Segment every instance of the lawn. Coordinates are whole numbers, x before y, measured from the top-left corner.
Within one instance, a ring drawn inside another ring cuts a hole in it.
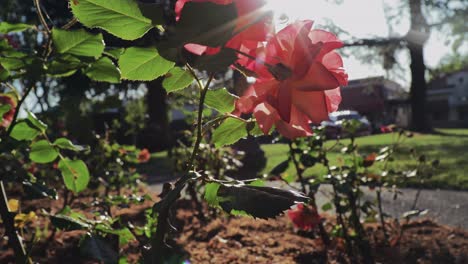
[[[440,160],[440,165],[435,171],[433,175],[422,184],[424,187],[431,188],[461,189],[468,190],[468,129],[438,129],[436,134],[417,134],[410,138],[405,139],[405,142],[399,147],[394,162],[389,163],[389,168],[402,169],[411,169],[416,167],[416,161],[410,158],[410,149],[414,149],[418,155],[424,154],[428,160],[432,160],[436,159]],[[359,147],[359,151],[364,154],[368,153],[377,152],[382,147],[391,144],[397,136],[394,134],[382,134],[358,138],[356,141]],[[261,146],[267,158],[267,164],[263,172],[267,173],[274,167],[285,159],[289,147],[285,144],[265,144]],[[312,177],[326,174],[325,167],[318,165],[305,171],[305,177]],[[339,146],[328,154],[332,165],[339,164],[342,160]],[[295,175],[295,170],[291,167],[286,171],[287,175]],[[326,146],[331,147],[336,141],[327,141]],[[349,140],[342,140],[343,145],[349,143]],[[410,182],[410,185],[416,185],[416,182]]]

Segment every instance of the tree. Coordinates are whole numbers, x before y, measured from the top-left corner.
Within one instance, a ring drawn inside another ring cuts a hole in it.
[[[410,24],[410,28],[408,32],[405,36],[382,38],[362,39],[346,43],[346,47],[357,47],[361,46],[374,48],[385,47],[395,45],[400,48],[407,48],[409,52],[410,56],[411,86],[410,84],[410,102],[412,113],[411,129],[421,132],[426,132],[432,129],[426,116],[426,66],[424,60],[424,47],[429,37],[431,29],[436,28],[443,28],[450,27],[454,36],[454,49],[458,48],[461,42],[467,38],[468,34],[466,23],[462,22],[468,14],[468,5],[467,1],[449,0],[405,0],[403,5],[396,7],[409,9]],[[431,13],[433,23],[428,23],[426,15]],[[389,19],[401,19],[401,15]]]

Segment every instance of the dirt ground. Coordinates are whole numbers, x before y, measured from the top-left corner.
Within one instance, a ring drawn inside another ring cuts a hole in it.
[[[205,210],[206,219],[202,221],[194,215],[190,201],[179,202],[179,208],[176,213],[177,219],[173,222],[180,232],[174,233],[177,246],[185,257],[187,263],[330,263],[349,263],[342,240],[335,237],[327,247],[315,234],[296,231],[290,221],[284,216],[269,220],[261,220],[244,217],[232,217],[222,213],[216,213],[218,217],[213,217],[214,210]],[[378,263],[468,263],[468,232],[440,225],[429,220],[425,220],[404,225],[402,235],[398,240],[400,229],[389,223],[391,246],[384,246],[382,233],[376,224],[365,224],[373,249],[373,253]],[[53,227],[49,226],[49,231],[40,242],[35,243],[32,249],[32,258],[39,263],[100,263],[94,260],[83,257],[78,247],[83,231],[52,232]],[[129,208],[113,209],[113,213],[135,223],[142,222],[145,209],[153,204],[149,202]],[[120,256],[127,256],[128,263],[136,263],[139,257],[138,242],[134,241],[120,251]],[[13,263],[13,254],[4,239],[0,244],[0,263]],[[60,201],[50,202],[43,201],[41,205],[48,210],[56,211],[62,206]],[[78,209],[89,203],[89,198],[79,198],[72,203],[73,207]],[[43,227],[48,224],[44,216],[40,216],[34,226]],[[326,220],[326,228],[331,229],[336,222],[329,216]],[[31,204],[25,204],[25,208],[33,208],[38,205],[37,201]],[[4,231],[0,229],[0,235]]]

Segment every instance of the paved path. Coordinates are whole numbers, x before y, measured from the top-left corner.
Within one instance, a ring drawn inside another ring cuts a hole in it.
[[[428,209],[428,213],[422,217],[427,218],[431,218],[439,223],[461,228],[468,229],[468,192],[444,190],[422,190],[419,197],[416,209],[424,210]],[[393,200],[393,194],[387,191],[382,192],[383,206],[384,213],[385,212],[393,217],[401,217],[405,212],[410,211],[417,191],[416,189],[398,189],[403,193],[395,200]],[[328,202],[331,195],[331,185],[322,185],[316,198],[319,208],[324,204]],[[376,200],[375,192],[371,192],[367,187],[363,188],[364,195],[364,199],[372,201]],[[153,192],[160,193],[162,189],[162,183],[154,183],[149,186]],[[287,187],[274,183],[273,185],[286,189]]]

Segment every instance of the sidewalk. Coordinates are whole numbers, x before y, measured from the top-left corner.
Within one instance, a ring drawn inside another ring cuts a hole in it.
[[[423,210],[428,210],[428,213],[420,217],[432,219],[441,224],[468,229],[468,192],[464,191],[436,190],[428,190],[424,189],[420,193],[416,209]],[[393,217],[401,218],[405,212],[410,211],[418,189],[408,189],[398,189],[403,193],[398,196],[396,200],[393,200],[393,193],[386,191],[382,191],[383,209],[385,213]],[[330,201],[331,193],[332,190],[330,185],[322,185],[319,189],[316,199],[319,209],[324,204]],[[367,187],[363,187],[364,197],[365,200],[376,201],[376,195],[374,191],[370,191]],[[162,182],[149,185],[150,190],[160,194],[162,188]],[[288,188],[278,182],[272,182],[270,186],[274,186],[286,189]]]

